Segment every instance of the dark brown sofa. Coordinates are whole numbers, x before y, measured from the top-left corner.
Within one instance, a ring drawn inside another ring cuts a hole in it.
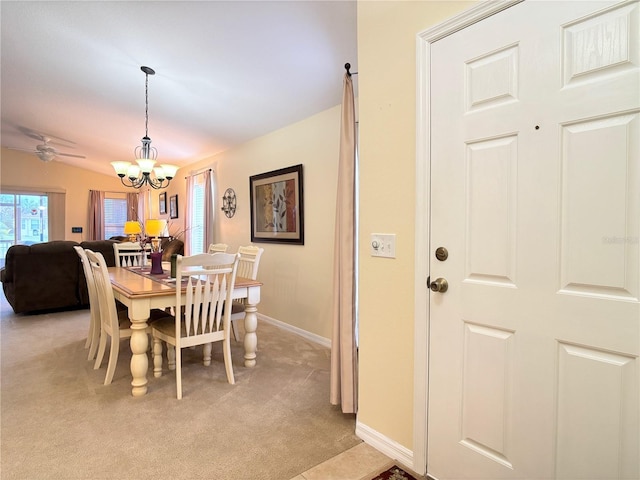
[[[162,262],[168,262],[171,260],[171,256],[174,254],[184,255],[184,241],[177,239],[164,239],[161,241],[162,257]]]
[[[35,312],[39,311],[81,308],[88,307],[89,301],[84,272],[78,256],[73,247],[79,245],[86,249],[102,253],[108,266],[115,265],[113,241],[106,240],[78,242],[72,241],[54,241],[31,245],[15,245],[9,248],[6,255],[5,267],[0,271],[0,278],[5,296],[15,313]]]

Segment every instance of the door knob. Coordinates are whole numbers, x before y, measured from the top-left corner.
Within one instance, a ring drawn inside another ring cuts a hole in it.
[[[443,293],[447,291],[448,287],[448,283],[446,279],[442,278],[437,278],[437,279],[430,283],[430,287],[431,291],[436,292]]]

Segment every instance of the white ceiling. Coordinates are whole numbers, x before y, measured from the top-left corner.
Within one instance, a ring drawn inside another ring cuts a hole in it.
[[[158,151],[158,162],[186,165],[340,104],[345,62],[353,64],[352,72],[357,71],[356,48],[356,1],[42,1],[0,1],[1,29],[1,146],[34,149],[39,142],[32,133],[36,131],[52,138],[58,151],[82,155],[87,158],[56,157],[57,161],[113,175],[111,160],[133,160],[133,150],[144,136],[145,76],[139,67],[146,64],[157,72],[149,78],[149,136]]]

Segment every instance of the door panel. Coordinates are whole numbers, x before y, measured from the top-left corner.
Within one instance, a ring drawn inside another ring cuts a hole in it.
[[[516,286],[515,256],[516,250],[516,221],[517,155],[518,139],[516,135],[509,135],[501,137],[471,142],[466,144],[466,195],[465,216],[467,220],[465,243],[466,270],[465,281],[491,285]]]
[[[638,301],[638,252],[640,245],[633,233],[638,231],[640,212],[638,203],[640,184],[638,175],[640,158],[629,156],[629,147],[638,141],[637,134],[640,129],[640,120],[637,112],[586,119],[562,126],[562,209],[561,288],[563,293]],[[594,190],[594,179],[598,179],[596,192]],[[584,257],[592,259],[589,263],[583,261]],[[584,158],[591,158],[589,163],[584,162]],[[638,151],[637,144],[632,150]]]
[[[441,480],[482,478],[639,479],[639,452],[640,258],[640,51],[638,2],[524,2],[434,43],[431,50],[431,246],[448,248],[449,258],[441,262],[431,255],[430,277],[447,279],[450,288],[444,293],[430,293],[428,444],[428,473]]]
[[[558,396],[557,454],[558,460],[556,478],[634,478],[625,474],[624,464],[638,456],[637,447],[635,452],[627,450],[637,444],[637,425],[630,421],[637,413],[638,403],[631,404],[637,383],[636,361],[635,357],[560,342],[558,352],[559,367]],[[593,395],[598,389],[608,393],[602,396]],[[585,425],[589,425],[589,435],[585,435]]]
[[[462,423],[461,444],[511,469],[512,432],[510,391],[512,390],[514,381],[512,369],[514,348],[514,332],[465,322],[464,329],[464,356],[461,425]],[[486,390],[495,391],[496,395],[490,398],[485,395]]]

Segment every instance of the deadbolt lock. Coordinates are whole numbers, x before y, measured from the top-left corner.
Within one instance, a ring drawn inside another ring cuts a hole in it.
[[[443,293],[447,291],[448,287],[448,283],[446,279],[442,278],[437,278],[437,279],[431,282],[429,288],[430,286],[431,291],[436,292]]]
[[[446,248],[444,247],[438,247],[435,252],[435,257],[440,261],[445,261],[448,257],[448,252]]]

